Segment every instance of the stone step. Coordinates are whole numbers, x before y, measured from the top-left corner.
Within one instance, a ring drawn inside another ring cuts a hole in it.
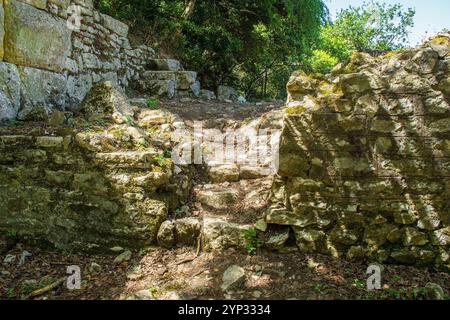
[[[145,71],[142,76],[145,80],[169,80],[176,81],[177,79],[177,72],[169,71]]]
[[[180,61],[173,59],[154,59],[150,60],[149,65],[148,67],[152,70],[169,71],[178,71],[182,70],[182,67]]]
[[[159,245],[165,248],[169,249],[175,246],[194,246],[198,240],[203,224],[201,220],[197,218],[182,218],[184,219],[172,220],[168,220],[162,223],[157,235],[157,240]]]
[[[286,244],[290,236],[291,228],[287,226],[271,226],[269,233],[268,226],[261,230],[260,225],[262,220],[251,224],[235,223],[221,217],[206,216],[202,218],[189,217],[176,220],[168,220],[162,223],[157,235],[157,240],[159,245],[167,249],[171,249],[175,247],[196,247],[200,238],[203,250],[207,252],[216,251],[223,251],[227,249],[232,248],[243,251],[247,249],[248,243],[247,234],[252,228],[256,228],[259,234],[258,237],[261,242],[261,246],[267,249],[287,252],[296,251],[296,248],[287,248]]]
[[[250,180],[241,180],[237,182],[229,182],[201,185],[196,186],[193,190],[195,209],[203,213],[210,213],[216,216],[227,216],[236,221],[252,221],[254,217],[260,217],[264,212],[267,205],[267,198],[271,189],[272,177],[263,178]]]
[[[290,245],[286,246],[291,235],[291,228],[288,226],[267,226],[263,219],[247,224],[231,222],[220,217],[215,217],[207,216],[203,218],[202,239],[203,249],[206,251],[223,251],[227,249],[232,248],[243,251],[248,250],[249,241],[248,236],[251,229],[255,228],[257,231],[257,236],[260,242],[260,246],[266,249],[289,253],[297,251],[297,247]],[[265,224],[263,231],[260,227],[262,223]],[[255,246],[255,242],[250,245]]]
[[[158,244],[162,247],[169,249],[176,247],[190,246],[195,247],[201,233],[202,245],[204,250],[209,251],[224,250],[230,248],[245,249],[246,245],[245,232],[252,228],[253,224],[242,224],[230,222],[224,219],[215,217],[210,217],[196,218],[191,217],[175,220],[168,220],[162,223],[157,235]]]
[[[197,72],[193,71],[176,71],[178,72],[170,71],[146,71],[143,75],[144,81],[156,81],[161,80],[166,81],[170,80],[176,82],[176,89],[183,90],[187,90],[191,89],[191,86],[195,84],[197,80]]]
[[[237,165],[233,164],[225,164],[227,165],[214,166],[209,168],[208,173],[208,177],[210,181],[214,183],[231,182],[236,182],[240,180],[239,168]]]
[[[276,170],[275,169],[270,167],[250,166],[240,166],[239,170],[240,178],[241,179],[257,179],[272,176],[276,174]]]
[[[231,248],[245,250],[247,243],[245,236],[246,232],[254,226],[250,224],[242,224],[230,222],[220,218],[205,217],[203,221],[202,237],[203,243],[203,247],[205,251],[222,251]]]
[[[208,168],[208,178],[210,182],[215,183],[232,182],[236,182],[240,180],[249,180],[262,178],[272,176],[276,173],[275,169],[270,167],[256,166],[239,166],[235,164],[226,164],[222,165],[215,165]]]
[[[234,189],[230,189],[222,188],[222,190],[199,190],[196,194],[196,199],[204,206],[218,210],[223,210],[235,205],[238,198],[238,192]]]

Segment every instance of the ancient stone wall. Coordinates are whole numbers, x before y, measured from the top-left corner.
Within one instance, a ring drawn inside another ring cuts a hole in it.
[[[38,107],[44,107],[47,111],[72,109],[77,107],[94,84],[103,80],[108,80],[122,88],[127,87],[130,80],[137,80],[146,65],[156,55],[151,48],[144,46],[132,48],[128,38],[128,25],[98,12],[93,7],[92,0],[1,0],[0,5],[0,66],[0,121],[13,118],[26,119],[32,110]],[[80,15],[76,14],[79,9]]]
[[[161,223],[166,220],[169,210],[174,210],[181,201],[186,201],[190,185],[188,176],[182,172],[175,174],[171,159],[164,155],[164,148],[151,140],[167,134],[161,127],[171,122],[172,115],[158,110],[140,109],[129,106],[126,98],[109,82],[103,82],[94,86],[82,104],[82,117],[72,117],[68,123],[64,124],[64,112],[55,112],[50,120],[53,125],[42,124],[0,129],[0,233],[13,232],[26,241],[38,240],[60,249],[82,251],[106,251],[115,246],[126,248],[140,248],[156,243],[156,236]],[[126,123],[126,117],[136,118],[138,123]]]
[[[297,245],[302,252],[317,252],[355,260],[369,259],[384,262],[424,265],[450,265],[450,85],[450,34],[445,34],[434,39],[417,49],[391,53],[376,59],[364,54],[355,54],[348,64],[337,66],[329,76],[310,77],[300,72],[293,75],[288,84],[289,97],[281,143],[279,177],[274,183],[271,204],[266,217],[267,223],[291,226]]]

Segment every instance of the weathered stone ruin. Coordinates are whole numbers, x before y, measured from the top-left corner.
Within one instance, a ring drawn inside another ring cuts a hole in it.
[[[450,90],[450,34],[442,34],[416,49],[395,52],[376,59],[364,54],[355,54],[347,65],[338,65],[329,76],[311,77],[301,73],[294,74],[287,85],[289,96],[280,148],[280,168],[274,184],[270,207],[266,216],[267,223],[291,226],[299,251],[321,253],[356,260],[371,258],[383,262],[423,265],[449,265],[450,246]]]
[[[94,10],[91,1],[29,1],[9,0],[0,5],[0,35],[4,40],[0,52],[0,120],[12,119],[31,120],[25,126],[0,128],[0,232],[16,231],[23,239],[48,244],[60,249],[83,251],[104,251],[111,247],[138,248],[158,244],[165,247],[200,245],[206,250],[245,249],[248,240],[244,234],[256,227],[266,249],[288,252],[319,253],[350,259],[445,267],[450,265],[450,44],[450,35],[443,34],[416,48],[375,58],[356,53],[348,63],[337,66],[330,75],[312,77],[299,72],[293,75],[287,86],[289,98],[284,110],[247,110],[254,118],[249,123],[227,116],[238,112],[242,106],[229,103],[220,104],[216,113],[201,122],[212,136],[232,128],[239,133],[251,129],[265,129],[281,134],[278,173],[265,170],[273,154],[267,155],[258,164],[214,163],[206,156],[200,166],[174,164],[169,152],[192,137],[192,121],[166,109],[148,108],[146,98],[151,96],[216,98],[214,93],[201,89],[195,72],[184,70],[178,60],[158,59],[151,48],[144,46],[132,48],[127,37],[128,26]],[[82,6],[82,22],[79,31],[66,27],[71,3]],[[228,102],[240,100],[233,88],[220,87],[217,99]],[[188,216],[183,208],[201,206],[202,216]],[[201,185],[195,178],[195,169],[201,170],[204,180]],[[129,100],[126,91],[140,91],[139,96]],[[217,143],[212,140],[204,142],[203,148]]]
[[[150,139],[144,129],[152,130],[152,138],[156,140],[158,135],[164,136],[164,131],[154,128],[171,121],[171,115],[151,110],[139,112],[142,129],[125,123],[127,117],[133,117],[136,109],[130,106],[126,98],[108,81],[95,86],[82,105],[83,118],[73,118],[74,126],[58,126],[46,129],[34,128],[29,132],[0,136],[0,229],[5,230],[17,230],[22,237],[46,242],[64,250],[103,251],[115,245],[138,248],[154,243],[159,226],[167,218],[168,210],[177,206],[179,200],[187,196],[190,184],[187,174],[174,175],[172,161],[164,155],[164,146]],[[89,126],[96,121],[109,124],[106,128]],[[52,135],[45,135],[45,130],[52,130]]]

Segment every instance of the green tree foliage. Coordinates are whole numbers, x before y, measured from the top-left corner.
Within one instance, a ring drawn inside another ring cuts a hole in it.
[[[405,9],[399,4],[390,4],[374,2],[368,2],[359,7],[350,7],[338,13],[335,21],[327,24],[321,28],[319,40],[310,58],[306,59],[311,69],[318,72],[325,72],[332,68],[339,61],[343,61],[350,57],[353,52],[358,51],[370,53],[375,55],[388,51],[397,50],[403,48],[407,45],[409,30],[414,24],[413,20],[415,12],[412,8]]]
[[[297,61],[311,49],[312,45],[319,35],[320,28],[326,21],[328,11],[322,0],[140,0],[94,0],[101,11],[127,21],[132,27],[134,34],[141,34],[146,43],[182,60],[187,68],[199,71],[203,86],[213,89],[220,84],[225,83],[237,86],[250,95],[257,96],[284,93],[287,79],[293,70],[293,63]]]

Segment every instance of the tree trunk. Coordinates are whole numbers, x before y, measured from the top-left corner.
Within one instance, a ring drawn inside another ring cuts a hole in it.
[[[264,87],[263,94],[265,97],[267,93],[267,89],[268,75],[268,68],[265,69],[264,80]]]
[[[194,10],[196,2],[196,0],[189,0],[189,1],[183,13],[183,18],[188,19],[192,14]]]

